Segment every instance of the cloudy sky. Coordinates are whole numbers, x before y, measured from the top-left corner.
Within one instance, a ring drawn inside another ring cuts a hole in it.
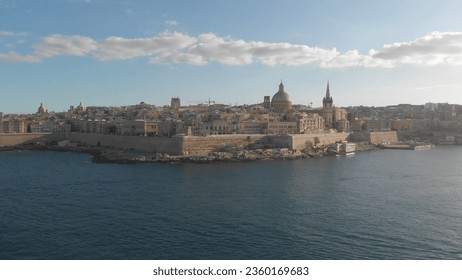
[[[328,80],[335,105],[339,107],[359,105],[380,106],[403,103],[422,104],[429,102],[445,102],[462,104],[462,21],[460,17],[462,1],[392,1],[240,0],[171,0],[167,1],[141,0],[0,0],[0,113],[33,113],[42,101],[52,111],[64,111],[82,101],[85,105],[125,105],[143,102],[159,105],[169,104],[171,97],[180,97],[183,105],[192,104],[210,99],[223,104],[252,104],[262,102],[264,95],[274,95],[282,79],[295,104],[320,106]]]

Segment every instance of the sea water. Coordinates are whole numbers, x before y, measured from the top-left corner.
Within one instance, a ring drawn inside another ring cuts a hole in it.
[[[382,150],[357,153],[353,156],[330,156],[300,160],[202,164],[94,164],[89,155],[64,152],[12,151],[0,152],[0,259],[462,259],[462,146],[440,147],[425,151]]]

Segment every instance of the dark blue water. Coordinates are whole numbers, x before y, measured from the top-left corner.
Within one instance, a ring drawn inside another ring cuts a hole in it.
[[[358,153],[352,157],[327,157],[316,159],[243,163],[163,165],[159,164],[133,165],[93,164],[89,155],[51,152],[18,151],[0,152],[0,259],[462,259],[462,147],[439,147],[428,151],[399,151],[387,150]]]

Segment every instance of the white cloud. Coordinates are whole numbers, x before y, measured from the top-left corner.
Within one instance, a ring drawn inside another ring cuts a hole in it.
[[[25,32],[18,32],[4,31],[0,30],[0,36],[10,37],[17,36],[24,36],[28,34]]]
[[[336,50],[327,50],[319,48],[315,48],[303,45],[294,45],[286,43],[269,43],[258,41],[250,41],[226,39],[210,33],[208,34],[203,34],[198,37],[198,43],[194,45],[187,50],[187,54],[191,55],[196,59],[193,61],[208,62],[216,62],[227,65],[246,65],[254,63],[260,63],[271,66],[282,65],[280,64],[291,65],[300,65],[314,63],[318,63],[324,60],[332,59],[336,54]],[[183,53],[178,55],[185,55]]]
[[[10,52],[8,53],[0,53],[0,62],[16,62],[31,63],[35,63],[40,62],[40,60],[37,56],[31,55],[24,55],[18,54],[14,52]]]
[[[370,50],[372,58],[391,62],[395,65],[404,64],[431,65],[449,64],[450,65],[462,65],[462,32],[433,32],[423,37],[407,42],[396,43],[385,45],[381,51]]]
[[[65,55],[74,56],[84,56],[88,54],[97,49],[97,43],[92,39],[88,37],[80,36],[72,36],[52,35],[44,38],[42,42],[34,47],[36,51],[35,55],[41,58],[59,56]]]
[[[337,53],[335,49],[330,50],[302,45],[294,45],[286,43],[276,43],[254,42],[252,45],[252,52],[256,60],[262,63],[270,66],[285,65],[294,66],[308,64],[318,64],[325,60],[329,60],[336,56]]]
[[[101,61],[147,58],[150,63],[184,64],[203,65],[213,62],[232,66],[258,63],[274,67],[280,65],[296,66],[301,65],[317,65],[324,68],[378,67],[385,68],[397,67],[401,65],[462,65],[462,32],[434,32],[412,41],[384,45],[381,50],[371,50],[366,54],[362,54],[355,50],[350,50],[342,53],[335,48],[327,49],[305,45],[238,40],[230,38],[221,37],[215,34],[207,33],[195,37],[179,32],[164,32],[157,36],[142,38],[109,37],[99,41],[83,36],[75,36],[53,35],[43,38],[41,42],[34,46],[35,52],[28,55],[13,53],[0,54],[0,61],[36,62],[46,58],[58,56],[88,56]],[[13,32],[0,31],[0,35],[7,36],[12,36]]]
[[[175,32],[164,32],[158,37],[145,38],[127,39],[119,37],[111,37],[107,38],[98,44],[98,49],[93,55],[99,60],[113,60],[128,59],[140,57],[149,57],[157,55],[162,55],[166,56],[173,52],[177,52],[190,46],[195,43],[197,39],[181,33]]]
[[[5,31],[0,31],[0,36],[14,36],[14,33],[13,32]]]
[[[198,43],[191,47],[187,52],[193,55],[202,57],[206,61],[215,61],[223,64],[232,65],[243,65],[252,63],[253,57],[249,52],[249,48],[248,43],[241,40],[231,41],[225,41],[224,39],[213,34],[203,34],[198,37]]]
[[[164,54],[157,56],[152,57],[149,61],[150,63],[155,64],[172,64],[170,63],[179,64],[203,65],[204,65],[208,63],[202,56],[189,53],[164,53]]]

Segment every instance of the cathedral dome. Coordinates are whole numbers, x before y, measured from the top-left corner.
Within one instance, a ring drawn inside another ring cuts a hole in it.
[[[279,91],[273,95],[271,102],[271,106],[277,111],[280,112],[284,112],[290,110],[292,106],[292,101],[290,95],[284,91],[284,86],[282,82],[281,82],[279,86]]]
[[[38,107],[38,112],[39,114],[43,114],[48,112],[47,108],[42,104],[44,103],[41,103],[39,109]]]
[[[86,110],[86,108],[82,103],[81,101],[80,103],[77,107],[77,110],[81,112]]]
[[[290,95],[286,92],[284,90],[284,86],[281,81],[279,87],[279,91],[273,95],[272,100],[272,102],[292,102]]]

